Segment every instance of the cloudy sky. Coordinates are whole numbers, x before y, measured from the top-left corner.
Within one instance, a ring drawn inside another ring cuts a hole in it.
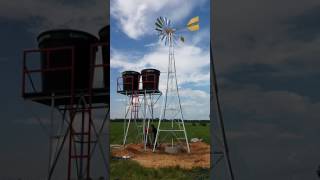
[[[165,72],[167,72],[168,62],[168,47],[164,43],[160,42],[154,25],[156,19],[160,16],[166,17],[173,21],[173,25],[177,28],[186,27],[187,22],[194,16],[200,16],[200,30],[196,32],[183,31],[180,35],[184,36],[186,40],[185,43],[178,42],[175,49],[175,56],[177,68],[177,75],[182,103],[183,111],[185,119],[209,119],[209,98],[210,94],[209,89],[209,81],[210,77],[209,70],[210,59],[209,55],[210,21],[210,0],[205,0],[195,1],[191,0],[163,1],[141,0],[139,1],[111,0],[111,57],[111,97],[111,118],[123,118],[124,114],[124,102],[120,101],[125,97],[116,94],[117,77],[121,76],[121,72],[127,70],[134,70],[139,72],[145,68],[153,68],[158,69],[162,72],[160,78],[160,91],[165,92],[166,77]],[[158,116],[162,102],[160,98],[155,111]]]
[[[226,127],[229,139],[230,149],[236,176],[240,180],[299,180],[303,179],[316,180],[315,170],[320,163],[319,151],[320,147],[320,112],[319,80],[320,14],[320,2],[316,0],[258,0],[215,0],[214,5],[214,54]],[[21,53],[23,49],[36,47],[36,37],[39,32],[48,28],[67,27],[76,28],[96,34],[101,27],[105,25],[108,9],[101,0],[87,1],[40,0],[25,0],[23,1],[0,1],[0,81],[6,85],[1,86],[1,114],[0,139],[1,143],[0,154],[0,179],[16,179],[20,177],[31,179],[40,179],[45,176],[48,150],[47,137],[44,131],[35,121],[35,116],[44,119],[48,116],[47,108],[25,101],[21,98]],[[138,20],[133,18],[141,18],[141,14],[132,17],[129,24],[125,15],[140,12],[151,16],[149,11],[166,11],[163,7],[170,3],[172,7],[178,7],[193,12],[197,9],[201,10],[205,1],[190,1],[191,5],[177,1],[162,0],[160,5],[147,8],[142,6],[140,10],[132,8],[135,4],[122,10],[115,8],[110,12],[124,18],[113,27],[125,41],[112,41],[114,50],[120,56],[115,74],[125,67],[133,66],[125,60],[129,56],[140,62],[154,62],[159,55],[150,52],[161,52],[161,46],[155,45],[156,41],[146,26],[148,20]],[[206,51],[194,35],[187,34],[187,42],[180,48],[192,48],[196,52]],[[186,14],[176,10],[173,14],[181,14],[182,17],[171,15],[180,23],[186,22],[193,14]],[[131,49],[136,42],[142,42],[137,48],[147,50],[125,53],[124,49]],[[198,79],[199,87],[205,87],[205,74],[199,72]],[[180,78],[181,83],[185,82],[193,84],[197,82],[187,82],[190,78]],[[184,89],[194,92],[192,87]],[[201,92],[205,89],[195,88]],[[148,5],[152,1],[145,1]],[[151,18],[151,25],[155,18]],[[147,53],[148,57],[141,55]],[[192,55],[199,57],[198,53]]]
[[[319,70],[320,27],[319,23],[320,13],[320,2],[315,0],[299,1],[295,0],[291,1],[262,0],[258,1],[248,0],[240,1],[234,0],[218,1],[214,2],[214,58],[218,75],[221,98],[231,150],[231,155],[234,161],[235,174],[241,179],[252,179],[267,180],[273,179],[294,180],[306,179],[317,180],[315,172],[320,162],[319,150],[320,146],[320,120],[320,113],[319,79],[320,75]]]

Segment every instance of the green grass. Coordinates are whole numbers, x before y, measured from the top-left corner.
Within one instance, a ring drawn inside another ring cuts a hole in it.
[[[156,169],[152,168],[146,168],[141,166],[137,163],[131,160],[111,160],[110,169],[111,179],[114,180],[150,180],[187,180],[200,180],[209,179],[209,169],[196,168],[191,170],[185,170],[178,167],[172,168],[160,168]],[[189,141],[192,138],[202,138],[206,143],[210,143],[209,123],[196,123],[186,122],[185,125],[187,132]],[[122,144],[123,138],[123,122],[111,122],[110,135],[110,140],[111,144]],[[133,122],[130,127],[129,132],[127,143],[133,143],[139,141],[135,127]],[[161,122],[162,128],[166,128],[171,127],[171,123],[167,122]],[[161,136],[165,136],[165,132],[161,132]],[[157,127],[156,123],[153,124]],[[161,140],[164,141],[164,139]]]
[[[177,167],[173,168],[159,168],[161,169],[146,168],[141,166],[137,163],[133,161],[129,160],[111,160],[110,175],[111,173],[111,180],[167,180],[205,180],[209,179],[209,169],[196,168],[191,170],[184,170],[180,168]]]
[[[201,123],[203,124],[198,123],[194,123],[195,127],[191,122],[186,122],[185,125],[189,141],[192,138],[199,138],[203,139],[203,141],[209,144],[210,140],[209,123]],[[123,126],[123,122],[111,122],[110,135],[110,143],[113,144],[122,144],[123,142],[123,137],[124,131]],[[135,143],[141,139],[142,139],[142,136],[139,140],[138,132],[134,123],[132,121],[131,123],[127,138],[127,143]],[[171,123],[169,122],[163,122],[162,121],[161,126],[162,129],[171,127]],[[162,137],[166,136],[166,132],[161,132],[160,136]],[[157,123],[152,123],[154,124],[156,128],[157,127]],[[138,125],[141,125],[141,122],[137,122]],[[183,134],[180,134],[179,137],[182,137]]]

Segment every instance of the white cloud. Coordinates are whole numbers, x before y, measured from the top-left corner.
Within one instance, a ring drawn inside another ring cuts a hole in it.
[[[163,0],[159,1],[151,0],[137,0],[133,1],[123,0],[111,0],[111,15],[117,20],[122,31],[128,36],[133,39],[137,39],[143,35],[148,34],[154,33],[154,22],[158,16],[165,16],[169,18],[175,22],[182,20],[188,16],[189,16],[193,9],[203,4],[206,0],[200,0],[196,1],[192,0]]]
[[[195,90],[188,88],[180,90],[180,93],[181,97],[186,97],[196,99],[202,99],[202,100],[210,98],[209,92],[208,94],[207,92],[200,90]]]
[[[180,96],[182,100],[182,103],[183,111],[185,119],[194,120],[205,120],[209,119],[210,111],[210,93],[202,90],[196,89],[185,88],[180,90]]]
[[[209,52],[205,51],[198,47],[190,45],[184,45],[176,48],[175,53],[175,57],[177,73],[178,80],[181,85],[188,83],[192,83],[196,84],[205,82],[209,82],[210,76],[209,69],[210,61],[210,56]],[[118,68],[122,71],[127,70],[131,70],[140,71],[144,68],[148,68],[152,67],[158,69],[163,73],[162,76],[164,76],[167,71],[168,63],[168,47],[162,46],[158,46],[157,48],[141,57],[136,57],[131,55],[130,53],[124,52],[114,49],[111,50],[111,68]]]

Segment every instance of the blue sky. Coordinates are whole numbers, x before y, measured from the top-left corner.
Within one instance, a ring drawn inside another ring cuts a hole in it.
[[[121,72],[125,70],[131,70],[140,71],[144,68],[156,68],[165,73],[168,62],[168,47],[165,47],[158,39],[157,33],[154,29],[154,23],[157,17],[162,16],[171,19],[175,27],[185,27],[187,23],[193,16],[200,16],[200,30],[196,32],[185,31],[181,33],[186,39],[185,43],[178,43],[175,52],[177,68],[177,74],[185,119],[209,119],[209,66],[210,12],[210,0],[192,1],[147,1],[131,2],[120,0],[111,1],[111,17],[110,21],[111,27],[111,97],[111,108],[111,118],[122,118],[124,105],[121,101],[122,97],[116,93],[116,81],[117,77],[121,76]],[[160,88],[164,93],[165,74],[160,75]],[[156,107],[161,106],[161,99]],[[155,108],[158,113],[160,108]],[[195,108],[201,108],[196,112]]]

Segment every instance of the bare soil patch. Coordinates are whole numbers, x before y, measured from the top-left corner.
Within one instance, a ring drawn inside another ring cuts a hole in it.
[[[147,148],[147,151],[144,151],[143,144],[128,144],[125,149],[121,148],[111,148],[113,158],[114,157],[118,157],[120,158],[124,156],[130,156],[130,160],[131,159],[137,162],[144,167],[153,168],[174,167],[178,166],[184,169],[190,169],[198,167],[205,168],[210,168],[210,145],[203,142],[193,142],[195,143],[190,143],[190,147],[191,153],[184,152],[180,152],[176,154],[169,154],[164,152],[164,147],[168,144],[163,144],[158,148],[156,152],[153,153],[151,148]]]

